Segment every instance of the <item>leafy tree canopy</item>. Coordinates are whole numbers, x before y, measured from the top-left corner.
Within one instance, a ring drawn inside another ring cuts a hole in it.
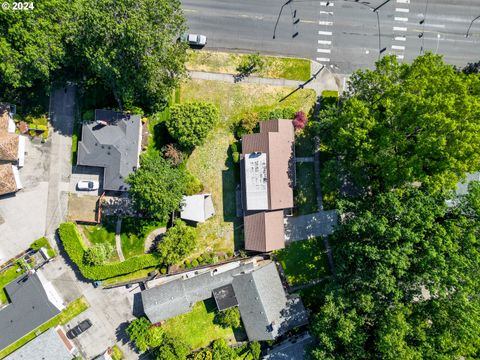
[[[419,189],[398,190],[375,196],[363,202],[340,202],[343,222],[330,238],[333,248],[338,276],[327,285],[322,296],[322,303],[313,323],[313,331],[318,340],[318,345],[311,355],[317,359],[429,359],[478,358],[480,354],[480,300],[478,296],[480,289],[480,225],[478,221],[480,213],[480,185],[473,184],[469,195],[456,206],[448,208],[443,197],[439,195],[427,195]]]
[[[186,178],[185,171],[179,168],[174,167],[170,161],[165,160],[159,153],[142,155],[139,169],[130,175],[125,181],[131,185],[129,194],[136,209],[151,218],[158,219],[162,221],[166,220],[170,214],[178,209],[181,203],[186,186]]]
[[[394,56],[387,56],[378,61],[374,70],[359,70],[352,75],[349,82],[349,90],[336,106],[331,106],[320,114],[320,124],[318,132],[323,144],[331,155],[331,160],[325,164],[326,193],[339,188],[338,182],[332,190],[332,180],[349,178],[358,186],[375,191],[383,191],[400,187],[406,183],[419,182],[434,191],[442,188],[451,189],[466,173],[478,170],[480,158],[480,77],[456,71],[452,66],[444,64],[440,55],[426,54],[415,59],[412,64],[399,64]]]
[[[169,228],[158,245],[158,251],[166,264],[174,264],[180,261],[194,250],[196,246],[196,233],[194,229],[188,226],[181,219],[176,219],[173,227]]]
[[[84,256],[84,262],[89,265],[100,265],[104,264],[107,259],[112,255],[113,248],[110,244],[106,243],[100,243],[94,245],[86,250]]]
[[[240,313],[238,307],[234,307],[218,312],[215,317],[215,321],[220,325],[223,327],[228,328],[228,327],[235,328],[239,328],[240,326],[241,320]]]
[[[185,360],[189,354],[190,350],[188,346],[180,340],[169,337],[166,336],[163,341],[161,345],[157,348],[156,348],[154,352],[155,360]]]
[[[181,147],[188,149],[192,149],[196,146],[203,144],[206,137],[217,121],[218,121],[219,115],[218,109],[213,104],[198,102],[190,102],[192,103],[178,104],[173,105],[170,109],[170,116],[166,122],[167,128],[171,136],[178,141]]]

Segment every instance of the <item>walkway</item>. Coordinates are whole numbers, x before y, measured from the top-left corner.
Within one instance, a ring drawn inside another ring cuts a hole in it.
[[[125,259],[122,251],[121,242],[121,229],[122,219],[120,218],[118,218],[116,224],[115,240],[116,244],[116,250],[120,261],[125,261]]]
[[[144,244],[144,252],[147,253],[151,252],[153,250],[152,247],[156,238],[161,235],[163,235],[166,231],[166,227],[163,227],[155,229],[153,231],[149,233],[145,239]]]
[[[314,237],[326,236],[332,233],[334,227],[337,223],[337,217],[336,210],[330,210],[326,211],[321,211],[316,213],[293,217],[285,217],[285,240],[286,242],[303,240]]]

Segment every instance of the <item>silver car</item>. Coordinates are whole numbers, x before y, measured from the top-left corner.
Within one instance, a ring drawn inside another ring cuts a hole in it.
[[[77,189],[80,190],[91,191],[98,190],[99,188],[99,182],[97,181],[82,180],[77,183]]]
[[[182,40],[186,41],[190,46],[194,46],[201,47],[205,46],[207,43],[207,39],[205,35],[193,34],[185,34],[182,38]]]

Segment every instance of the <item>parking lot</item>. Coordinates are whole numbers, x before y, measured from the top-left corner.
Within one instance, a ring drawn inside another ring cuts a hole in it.
[[[41,144],[39,140],[35,140],[31,141],[27,139],[26,144],[26,154],[24,167],[20,169],[20,177],[24,188],[13,195],[8,195],[0,197],[0,263],[4,262],[21,252],[27,249],[31,243],[44,235],[46,223],[46,212],[48,191],[49,171],[50,151],[51,147],[49,143]]]

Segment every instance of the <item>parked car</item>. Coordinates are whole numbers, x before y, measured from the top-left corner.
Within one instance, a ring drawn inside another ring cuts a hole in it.
[[[78,324],[78,325],[67,331],[67,336],[69,339],[73,339],[77,337],[84,332],[89,329],[92,325],[91,321],[88,319],[86,319]]]
[[[202,47],[206,45],[207,43],[207,39],[205,35],[193,34],[185,34],[182,36],[182,40],[187,42],[190,46],[198,47]]]
[[[100,189],[99,188],[99,183],[98,181],[94,181],[82,180],[77,183],[77,189],[80,190],[92,191]]]

